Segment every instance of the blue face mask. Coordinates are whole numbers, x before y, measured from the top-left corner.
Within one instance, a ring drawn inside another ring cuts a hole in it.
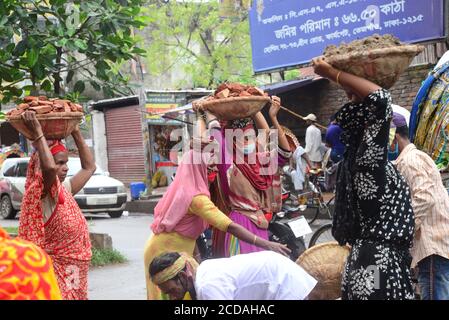
[[[398,145],[396,142],[395,147],[395,151],[390,151],[390,149],[389,147],[388,154],[388,159],[389,161],[393,161],[397,159],[399,155]]]
[[[253,143],[251,144],[249,144],[243,147],[243,154],[246,155],[252,154],[255,150],[256,149],[256,145]]]

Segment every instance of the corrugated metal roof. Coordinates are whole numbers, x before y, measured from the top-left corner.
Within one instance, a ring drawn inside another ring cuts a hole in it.
[[[287,81],[261,86],[260,88],[265,91],[271,95],[280,94],[289,91],[294,90],[318,81],[324,80],[325,79],[320,77],[318,78],[314,78],[300,79]]]
[[[139,96],[135,95],[133,96],[121,97],[109,99],[106,99],[95,102],[91,104],[90,105],[91,108],[98,111],[103,111],[104,108],[117,108],[131,106],[135,105],[139,105]]]

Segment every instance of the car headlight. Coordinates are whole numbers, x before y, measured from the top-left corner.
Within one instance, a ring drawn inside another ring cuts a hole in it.
[[[122,186],[118,186],[117,191],[119,193],[126,193],[127,191],[124,185],[120,185]]]

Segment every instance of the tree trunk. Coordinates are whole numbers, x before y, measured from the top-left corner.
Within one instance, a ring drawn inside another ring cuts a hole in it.
[[[54,82],[54,92],[56,96],[58,96],[60,95],[61,87],[61,80],[60,72],[57,72],[53,74]],[[59,65],[61,63],[62,49],[63,48],[59,47],[57,48],[57,52],[56,63]]]

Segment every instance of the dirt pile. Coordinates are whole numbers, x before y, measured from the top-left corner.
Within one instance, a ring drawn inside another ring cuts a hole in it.
[[[355,40],[347,44],[343,42],[338,46],[332,45],[327,46],[324,52],[324,57],[331,57],[336,55],[340,55],[347,54],[354,52],[364,52],[369,50],[386,48],[399,46],[403,45],[399,39],[394,36],[390,34],[382,35],[384,36],[376,34],[359,40]]]

